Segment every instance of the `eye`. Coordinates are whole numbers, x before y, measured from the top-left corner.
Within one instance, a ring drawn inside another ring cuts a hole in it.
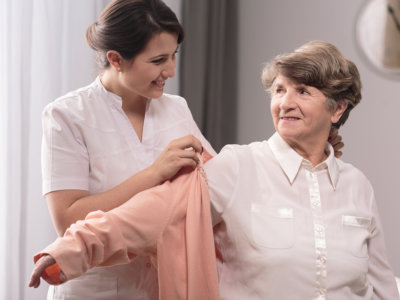
[[[158,65],[164,62],[165,60],[165,58],[157,58],[159,59],[155,59],[150,62],[157,65]]]
[[[307,89],[303,88],[301,88],[300,90],[299,88],[299,93],[303,95],[310,95],[310,94]]]
[[[274,90],[274,94],[280,94],[284,92],[284,89],[281,87],[276,87]]]

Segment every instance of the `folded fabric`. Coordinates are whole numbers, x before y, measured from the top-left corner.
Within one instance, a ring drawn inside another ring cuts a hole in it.
[[[201,163],[196,169],[184,168],[171,180],[161,185],[137,194],[124,204],[108,212],[97,211],[89,214],[86,219],[73,224],[66,232],[64,236],[58,239],[34,257],[35,262],[45,253],[49,254],[56,260],[56,264],[47,269],[45,275],[56,281],[60,268],[69,280],[79,276],[89,269],[98,266],[105,266],[128,263],[137,255],[150,256],[158,271],[159,291],[159,299],[190,299],[205,299],[210,300],[219,299],[218,284],[215,251],[210,211],[210,200],[204,174]],[[204,162],[212,157],[205,151],[200,158]]]

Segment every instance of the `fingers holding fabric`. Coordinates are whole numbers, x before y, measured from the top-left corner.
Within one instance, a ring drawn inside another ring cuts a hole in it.
[[[200,141],[192,135],[188,135],[181,138],[176,139],[170,142],[169,144],[152,165],[150,168],[154,171],[154,173],[158,174],[160,182],[164,181],[172,177],[183,167],[188,167],[186,166],[195,167],[199,163],[199,159],[197,153],[202,153],[203,148]]]

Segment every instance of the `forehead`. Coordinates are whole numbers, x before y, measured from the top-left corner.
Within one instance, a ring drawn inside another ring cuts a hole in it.
[[[278,75],[274,81],[272,88],[273,90],[279,87],[287,88],[300,89],[305,89],[314,97],[320,97],[327,98],[323,92],[324,91],[322,91],[316,87],[308,85],[304,83],[298,82],[294,80],[283,75]]]
[[[298,82],[297,82],[290,78],[283,75],[278,75],[275,79],[273,83],[273,86],[278,86],[276,85],[283,86],[281,85],[294,86],[306,86],[305,84]]]
[[[160,33],[154,34],[147,44],[143,51],[139,54],[140,56],[151,57],[161,55],[167,55],[173,53],[176,49],[178,45],[177,41],[179,37],[175,34],[167,32],[162,32]]]

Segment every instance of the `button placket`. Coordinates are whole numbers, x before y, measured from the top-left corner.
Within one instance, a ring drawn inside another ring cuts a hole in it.
[[[325,232],[325,228],[322,216],[322,210],[319,187],[316,171],[313,167],[307,166],[305,171],[307,172],[306,177],[309,184],[310,204],[312,215],[314,227],[314,234],[316,257],[315,264],[316,262],[316,295],[315,299],[323,300],[326,299],[326,278],[327,274],[326,265],[327,256]]]

